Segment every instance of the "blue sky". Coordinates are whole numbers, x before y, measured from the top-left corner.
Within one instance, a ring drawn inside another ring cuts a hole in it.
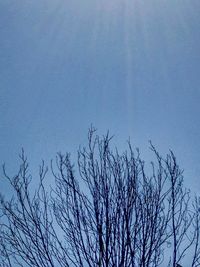
[[[1,163],[6,162],[10,171],[17,167],[17,155],[23,145],[33,165],[37,166],[41,159],[49,160],[54,157],[57,151],[76,151],[78,145],[86,143],[87,131],[91,123],[96,126],[101,135],[109,129],[115,136],[114,143],[121,148],[125,147],[126,141],[130,136],[133,144],[141,149],[147,159],[151,159],[147,151],[148,139],[152,141],[161,153],[166,154],[169,148],[175,152],[181,167],[185,169],[185,180],[187,185],[198,191],[200,190],[199,180],[200,166],[200,116],[200,55],[199,51],[200,43],[200,0],[148,0],[143,1],[133,0],[75,0],[71,1],[65,0],[0,0],[0,159]]]

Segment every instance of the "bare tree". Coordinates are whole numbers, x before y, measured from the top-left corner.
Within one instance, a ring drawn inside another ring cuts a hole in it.
[[[183,173],[178,165],[174,154],[170,151],[166,158],[162,158],[151,143],[150,147],[155,157],[154,163],[151,163],[151,171],[147,171],[146,166],[140,155],[139,150],[134,151],[128,142],[128,149],[123,153],[119,153],[117,149],[112,149],[111,140],[109,134],[101,138],[95,134],[95,130],[91,128],[88,135],[88,147],[79,149],[78,153],[77,168],[72,164],[69,155],[58,154],[55,162],[51,162],[51,173],[42,162],[39,172],[39,184],[36,190],[32,189],[31,178],[27,159],[22,150],[21,159],[21,164],[18,174],[12,178],[6,174],[5,165],[3,169],[5,178],[9,181],[13,191],[13,198],[7,201],[2,195],[0,209],[1,213],[0,230],[0,267],[25,266],[50,267],[62,267],[66,266],[83,267],[146,267],[169,266],[176,267],[184,264],[185,255],[191,254],[191,267],[200,266],[200,247],[199,243],[200,225],[200,200],[197,196],[192,203],[189,190],[185,189],[183,183]],[[44,185],[45,177],[53,173],[55,183],[50,190]]]

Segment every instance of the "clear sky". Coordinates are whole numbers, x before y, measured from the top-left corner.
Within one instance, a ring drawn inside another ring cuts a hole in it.
[[[15,168],[19,151],[23,145],[33,165],[37,165],[42,158],[49,160],[54,157],[57,151],[76,151],[78,145],[86,143],[87,130],[91,123],[99,129],[99,133],[104,134],[108,128],[115,137],[115,144],[122,148],[129,137],[134,145],[141,148],[145,156],[149,139],[164,155],[170,147],[176,154],[181,167],[185,169],[185,183],[200,192],[200,87],[200,0],[67,0],[0,0],[0,163],[6,162],[9,169]]]

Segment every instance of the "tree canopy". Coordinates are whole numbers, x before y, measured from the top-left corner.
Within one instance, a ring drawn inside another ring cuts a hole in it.
[[[200,224],[199,212],[200,206],[200,199],[196,196],[193,200],[189,190],[184,187],[183,180],[183,172],[180,168],[173,152],[169,151],[166,157],[162,157],[150,142],[150,148],[154,156],[150,170],[142,159],[139,150],[133,148],[129,141],[126,150],[121,153],[111,145],[112,139],[108,134],[100,138],[96,133],[95,129],[91,128],[88,134],[88,146],[79,149],[76,166],[71,162],[70,154],[57,154],[56,160],[52,161],[49,170],[42,162],[39,172],[39,182],[36,189],[32,188],[33,179],[29,171],[29,163],[23,150],[20,156],[21,164],[18,172],[13,178],[8,175],[4,165],[4,179],[8,179],[14,196],[10,199],[5,198],[1,191],[0,214],[0,267],[24,266],[45,267],[62,267],[66,266],[79,267],[148,267],[169,266],[176,267],[184,264],[185,257],[191,256],[191,267],[200,266],[200,248],[199,244]],[[49,174],[54,176],[54,182],[49,189],[45,182]]]

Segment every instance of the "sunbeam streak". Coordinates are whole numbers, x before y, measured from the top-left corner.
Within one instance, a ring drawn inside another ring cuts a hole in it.
[[[199,190],[199,173],[200,121],[197,116],[200,112],[200,55],[199,51],[200,43],[200,0],[194,0],[73,0],[45,0],[33,1],[22,0],[18,1],[0,1],[0,30],[1,34],[0,49],[0,68],[1,72],[0,105],[1,122],[0,129],[0,150],[2,162],[14,159],[23,145],[27,149],[27,153],[31,153],[38,164],[38,158],[46,158],[58,151],[67,149],[72,150],[74,146],[84,143],[85,132],[92,122],[101,132],[109,131],[119,136],[119,140],[125,140],[128,136],[132,137],[136,145],[146,147],[146,142],[150,139],[158,145],[164,153],[170,148],[174,149],[183,166],[187,170],[189,187],[191,180],[194,190]]]

